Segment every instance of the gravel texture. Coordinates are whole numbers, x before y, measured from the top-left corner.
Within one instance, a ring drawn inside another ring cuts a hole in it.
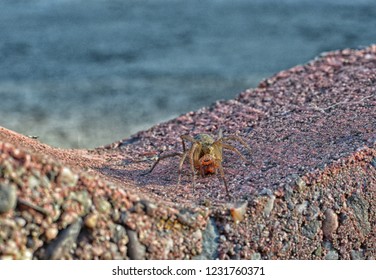
[[[53,148],[5,129],[0,128],[0,204],[2,208],[0,215],[0,258],[7,259],[218,259],[376,259],[376,227],[376,45],[365,49],[337,51],[325,54],[307,64],[284,71],[260,83],[258,88],[245,91],[234,100],[218,101],[210,107],[200,109],[136,134],[132,137],[95,150],[65,150]],[[181,185],[177,186],[179,157],[171,157],[161,161],[151,173],[144,175],[158,155],[182,151],[179,135],[206,133],[216,135],[221,128],[225,135],[237,134],[243,137],[252,150],[250,154],[239,143],[233,143],[249,161],[244,163],[235,153],[225,150],[223,165],[231,196],[227,197],[222,180],[216,175],[196,178],[196,187],[192,187],[189,163],[184,164]]]

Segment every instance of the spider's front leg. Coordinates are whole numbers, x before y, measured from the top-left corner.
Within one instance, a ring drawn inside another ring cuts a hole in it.
[[[236,141],[240,143],[247,149],[250,154],[252,151],[251,149],[245,141],[244,139],[239,136],[235,135],[229,135],[231,136],[227,136],[223,138],[222,137],[222,141],[225,141],[223,142],[230,140]]]
[[[224,143],[222,142],[222,147],[225,149],[230,150],[236,153],[243,161],[248,163],[254,166],[254,165],[251,161],[247,160],[239,150],[233,146],[227,143]],[[242,144],[248,151],[250,153],[252,152],[251,149],[245,141],[240,137],[235,135],[231,135],[223,138],[222,141],[227,141],[230,140],[236,141]]]
[[[199,155],[201,150],[201,146],[199,143],[195,142],[194,142],[190,150],[189,151],[189,157],[191,168],[191,177],[193,188],[195,188],[195,163],[197,159],[198,161],[198,156],[196,155]]]
[[[236,153],[243,161],[248,162],[248,161],[241,153],[238,149],[229,144],[227,144],[223,143],[222,146],[225,150],[226,149],[230,150]]]
[[[185,160],[188,154],[188,151],[184,151],[184,153],[183,153],[179,163],[178,174],[178,184],[177,182],[178,187],[180,186],[181,178],[182,168]]]
[[[186,152],[186,149],[185,140],[191,142],[192,144],[193,145],[196,141],[191,136],[187,135],[183,135],[181,136],[180,137],[182,142],[183,152]]]
[[[228,186],[225,176],[223,168],[221,162],[218,162],[218,168],[220,172],[220,175],[224,183],[225,188],[227,196],[230,197],[229,190],[228,191]]]

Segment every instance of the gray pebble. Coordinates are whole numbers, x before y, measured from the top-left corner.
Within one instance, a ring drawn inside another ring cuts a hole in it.
[[[371,231],[371,225],[369,221],[369,217],[368,213],[369,209],[370,206],[368,201],[360,194],[355,193],[347,199],[347,203],[352,209],[358,223],[360,231],[361,231],[364,236],[368,235]]]
[[[64,259],[65,257],[73,247],[75,244],[82,227],[82,223],[83,223],[80,217],[76,222],[67,226],[64,230],[60,231],[57,237],[43,249],[41,251],[41,259],[51,259],[53,260]]]
[[[306,183],[305,182],[302,178],[298,176],[295,181],[296,184],[299,188],[301,190],[306,187]]]
[[[334,250],[331,250],[326,254],[325,259],[326,260],[338,260],[339,258],[338,252]]]
[[[203,231],[202,236],[202,246],[203,244],[202,252],[200,255],[192,257],[194,258],[192,259],[216,259],[218,256],[218,247],[219,243],[218,242],[219,234],[214,219],[209,219],[205,230]]]
[[[255,253],[253,253],[251,257],[252,260],[261,260],[261,254],[257,252]]]
[[[354,260],[364,260],[364,251],[362,250],[351,250],[351,259]]]
[[[230,233],[232,230],[230,225],[228,224],[226,224],[224,228],[224,229],[226,233]]]
[[[127,234],[126,230],[123,226],[115,224],[112,228],[112,237],[115,242],[115,243],[119,243],[122,239],[127,238]]]
[[[307,237],[313,240],[317,234],[318,231],[320,227],[320,222],[316,220],[313,220],[309,222],[302,228],[302,234]]]
[[[372,162],[371,160],[371,164],[375,169],[376,167],[376,156],[375,158],[373,158]]]
[[[304,214],[305,210],[306,211],[309,204],[308,201],[304,200],[306,201],[303,201],[303,203],[296,205],[296,211],[300,214]]]
[[[0,214],[5,213],[15,208],[17,201],[17,195],[15,186],[12,184],[1,182],[0,185]]]
[[[180,211],[177,216],[178,221],[182,224],[191,227],[193,227],[196,220],[196,215],[194,215],[188,211],[186,210],[182,210],[184,211]]]
[[[139,242],[137,234],[135,231],[128,229],[127,228],[127,233],[129,240],[127,247],[128,257],[132,260],[144,260],[145,258],[146,251],[146,247],[142,244]]]
[[[270,195],[264,207],[263,213],[264,215],[264,217],[269,217],[272,210],[273,210],[275,198],[277,198],[273,195]]]
[[[329,250],[329,251],[333,249],[333,245],[331,241],[327,240],[325,240],[322,244],[324,249]]]
[[[154,217],[155,211],[157,210],[157,206],[149,201],[145,200],[141,200],[141,203],[144,205],[146,214],[151,217]]]

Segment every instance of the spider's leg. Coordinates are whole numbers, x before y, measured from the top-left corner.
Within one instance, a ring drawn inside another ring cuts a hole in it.
[[[251,149],[245,141],[239,136],[235,135],[231,135],[231,136],[224,137],[223,140],[224,141],[231,140],[236,141],[240,143],[251,153],[252,151]]]
[[[192,180],[193,187],[195,187],[195,173],[194,158],[194,154],[197,149],[201,145],[195,142],[192,146],[189,152],[189,156],[191,168]]]
[[[188,141],[192,143],[195,143],[196,142],[191,136],[187,135],[184,135],[180,136],[180,137],[182,141],[183,151],[184,153],[186,150],[185,142],[184,140]]]
[[[156,166],[160,161],[161,160],[172,157],[177,156],[181,156],[183,155],[179,152],[174,152],[174,153],[163,155],[158,157],[156,161],[153,164],[149,170],[141,174],[142,175],[146,175],[152,172]]]
[[[218,134],[217,141],[223,138],[223,131],[221,127],[218,132]]]
[[[225,186],[227,196],[231,196],[229,194],[227,182],[225,178],[224,171],[221,163],[219,161],[218,165],[219,171],[220,169],[220,174]]]
[[[180,186],[181,177],[181,173],[183,165],[184,162],[187,156],[188,152],[189,151],[185,151],[182,155],[179,163],[178,176],[178,186]]]
[[[200,166],[200,171],[201,177],[204,177],[205,175],[205,171],[203,166]]]
[[[241,153],[239,150],[231,145],[223,143],[222,142],[222,146],[225,150],[226,149],[230,150],[238,154],[241,159],[246,162],[249,162]]]
[[[195,143],[196,141],[194,138],[188,135],[183,135],[179,137],[182,137],[180,138],[186,140],[190,142]]]

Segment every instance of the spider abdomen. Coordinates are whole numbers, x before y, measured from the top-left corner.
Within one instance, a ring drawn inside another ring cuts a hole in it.
[[[199,169],[201,172],[202,176],[209,174],[214,174],[219,166],[217,163],[216,159],[210,154],[205,154],[199,159],[199,163],[198,165]]]

